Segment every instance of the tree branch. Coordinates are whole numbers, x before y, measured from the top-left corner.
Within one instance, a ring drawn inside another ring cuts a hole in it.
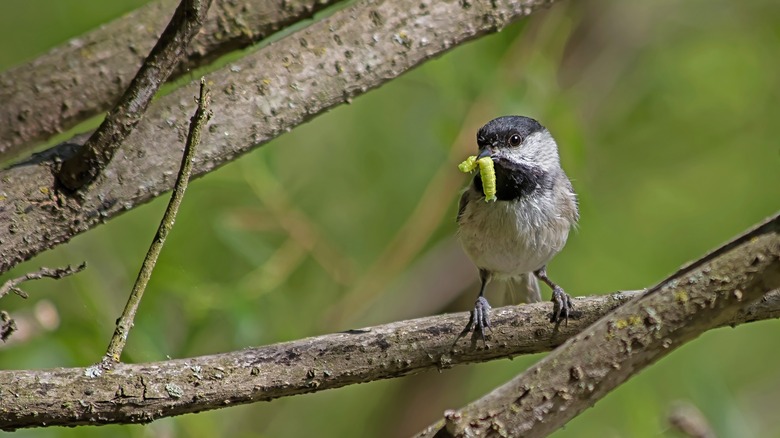
[[[42,267],[37,271],[28,273],[19,277],[7,280],[0,288],[0,299],[9,293],[13,292],[23,298],[28,298],[28,295],[17,286],[23,282],[31,280],[46,278],[60,279],[79,272],[86,268],[86,262],[83,263],[75,267],[69,265],[63,268],[54,268]]]
[[[0,299],[12,292],[25,299],[28,298],[28,294],[18,287],[24,281],[39,279],[46,277],[56,279],[60,279],[79,272],[86,268],[86,262],[84,262],[76,267],[69,265],[63,268],[54,268],[42,267],[37,271],[28,273],[24,275],[8,280],[0,286]],[[6,311],[0,311],[0,340],[4,342],[15,332],[17,327],[15,322]]]
[[[152,99],[183,56],[190,41],[199,31],[211,4],[211,0],[182,0],[165,30],[113,110],[108,113],[99,127],[75,154],[63,162],[57,176],[60,183],[69,190],[75,191],[94,181],[107,166],[125,139],[142,119]]]
[[[442,2],[431,0],[408,0],[378,1],[364,0],[306,28],[286,37],[208,76],[208,83],[218,84],[221,99],[215,94],[212,108],[215,114],[194,163],[194,175],[202,175],[329,109],[382,84],[423,62],[471,39],[493,32],[549,3],[545,0],[477,2]],[[0,229],[0,273],[29,258],[144,202],[171,188],[180,152],[160,145],[178,144],[186,132],[186,117],[180,106],[198,91],[192,83],[152,103],[145,118],[127,138],[119,153],[122,159],[114,159],[106,170],[112,178],[102,178],[91,185],[80,200],[58,199],[55,206],[50,207],[54,181],[50,168],[73,151],[73,144],[60,146],[0,173],[3,189],[0,193],[0,222],[9,225]]]
[[[120,317],[116,323],[116,328],[101,364],[104,370],[109,370],[119,361],[134,320],[139,305],[160,253],[168,235],[174,226],[174,222],[188,185],[192,169],[192,160],[201,138],[203,129],[212,115],[208,108],[210,104],[210,94],[205,84],[205,79],[201,79],[199,96],[196,100],[197,108],[190,121],[190,126],[178,174],[171,197],[149,249],[147,252],[125,307]]]
[[[71,40],[32,61],[0,73],[0,153],[0,162],[20,153],[24,148],[64,131],[89,118],[109,109],[127,87],[149,52],[160,37],[160,33],[179,0],[156,0],[106,25]],[[192,40],[181,63],[175,69],[170,79],[175,79],[192,70],[207,65],[227,53],[250,46],[284,27],[311,17],[315,13],[332,4],[336,0],[232,0],[216,2],[210,9],[200,33]]]
[[[550,350],[572,337],[561,351],[568,352],[581,345],[589,345],[576,361],[563,362],[558,351],[549,356],[573,367],[549,367],[550,359],[528,371],[529,376],[540,374],[550,380],[538,380],[525,397],[535,398],[553,383],[563,392],[544,391],[547,401],[521,402],[531,415],[555,415],[557,405],[571,399],[583,405],[571,406],[571,412],[589,406],[605,392],[585,360],[600,360],[604,375],[635,372],[633,361],[648,362],[659,349],[668,351],[709,328],[780,317],[780,290],[769,291],[780,286],[780,220],[775,216],[773,222],[716,251],[675,274],[645,294],[641,291],[574,299],[581,316],[557,328],[549,323],[550,302],[494,309],[490,348],[482,348],[477,336],[453,343],[468,319],[468,312],[423,318],[216,355],[136,365],[117,364],[111,372],[100,374],[99,367],[16,371],[0,371],[0,384],[3,409],[0,426],[3,430],[39,426],[151,422],[159,418],[306,393],[457,365]],[[669,328],[693,321],[695,315],[720,315],[682,330],[685,338],[677,340]],[[619,349],[620,358],[608,354],[610,346]],[[752,304],[747,303],[765,293],[762,299]],[[460,419],[473,418],[465,410]],[[595,341],[607,347],[590,347]],[[719,312],[727,306],[735,311]],[[543,424],[538,431],[551,429]],[[603,317],[595,327],[588,326]]]
[[[419,437],[503,436],[545,437],[594,404],[612,390],[649,365],[707,330],[733,321],[745,305],[761,299],[768,290],[780,287],[780,215],[775,215],[769,221],[682,269],[665,281],[596,322],[517,377],[460,410],[445,412],[444,419],[421,433]]]

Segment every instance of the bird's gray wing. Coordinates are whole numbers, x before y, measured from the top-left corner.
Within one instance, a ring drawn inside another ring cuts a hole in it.
[[[468,190],[467,190],[465,191],[464,191],[459,201],[458,213],[457,214],[456,218],[456,222],[460,222],[460,220],[464,212],[469,201],[468,194]]]
[[[579,202],[575,192],[574,191],[571,181],[570,181],[567,176],[566,180],[567,188],[572,194],[573,201],[574,207],[574,212],[573,216],[574,218],[574,222],[578,222],[579,220]]]

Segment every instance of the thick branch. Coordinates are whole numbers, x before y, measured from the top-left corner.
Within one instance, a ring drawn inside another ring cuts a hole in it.
[[[601,319],[574,337],[522,374],[462,409],[445,413],[443,420],[427,429],[418,436],[508,436],[541,437],[547,436],[631,377],[668,353],[710,329],[733,321],[745,305],[760,300],[767,291],[780,286],[780,216],[776,215],[768,222],[682,269],[667,280]]]
[[[0,418],[0,428],[7,430],[48,425],[69,425],[149,422],[159,418],[341,387],[352,384],[398,377],[423,371],[547,351],[556,347],[620,305],[638,296],[640,291],[575,299],[575,305],[584,315],[555,331],[549,322],[550,303],[540,303],[494,309],[494,328],[489,349],[477,348],[477,341],[462,340],[454,347],[452,343],[468,319],[467,312],[417,319],[222,354],[135,365],[117,363],[109,373],[101,373],[99,365],[87,368],[64,368],[44,370],[0,371],[0,383],[3,414]],[[780,317],[780,289],[767,294],[763,300],[746,307],[730,320],[721,322],[725,326]]]
[[[174,69],[180,62],[190,41],[199,31],[211,4],[211,0],[181,0],[169,24],[114,108],[107,115],[99,127],[75,154],[63,162],[57,176],[60,183],[70,190],[75,191],[90,183],[102,173],[126,138],[142,119],[152,99]]]
[[[17,154],[25,147],[46,139],[110,108],[125,89],[158,38],[178,0],[156,0],[100,28],[73,39],[30,62],[0,73],[0,153],[0,161]],[[210,9],[201,31],[188,46],[186,56],[170,78],[176,78],[193,69],[207,65],[222,55],[251,45],[284,27],[310,17],[316,12],[335,2],[335,0],[233,0],[216,2]]]
[[[207,77],[214,90],[212,108],[215,114],[194,164],[194,175],[202,175],[327,110],[388,81],[420,63],[464,42],[495,31],[549,3],[545,0],[474,2],[443,2],[432,0],[373,1],[364,0],[300,31],[278,41]],[[181,108],[197,90],[197,84],[190,84],[152,103],[144,119],[128,138],[105,172],[112,177],[99,179],[83,193],[83,200],[58,200],[60,207],[52,206],[53,180],[50,167],[71,149],[66,144],[0,174],[0,223],[8,225],[0,229],[0,273],[27,259],[150,199],[171,188],[181,151],[165,145],[179,144],[186,133],[187,116]]]

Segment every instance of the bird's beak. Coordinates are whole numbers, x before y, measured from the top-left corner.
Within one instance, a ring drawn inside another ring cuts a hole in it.
[[[477,156],[477,159],[480,159],[485,157],[492,156],[492,149],[489,147],[485,147],[485,148],[481,150]]]

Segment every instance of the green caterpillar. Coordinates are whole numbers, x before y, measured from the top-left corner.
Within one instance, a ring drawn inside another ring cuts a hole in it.
[[[475,156],[469,156],[467,159],[458,165],[459,170],[465,173],[469,173],[475,170],[479,165],[479,170],[486,202],[496,201],[496,179],[495,175],[494,164],[491,157],[484,157],[479,159]]]

